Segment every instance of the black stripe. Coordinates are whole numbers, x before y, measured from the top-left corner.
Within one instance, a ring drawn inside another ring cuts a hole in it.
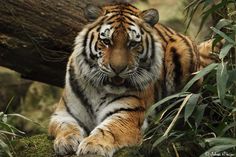
[[[77,97],[82,103],[86,109],[89,115],[92,116],[94,115],[92,108],[92,106],[89,102],[87,97],[84,93],[84,89],[83,91],[79,85],[78,79],[77,81],[74,71],[74,69],[70,64],[69,72],[70,76],[69,77],[69,82],[72,89],[72,90]]]
[[[115,10],[110,12],[111,13],[113,13],[117,15],[122,15],[123,17],[124,13],[129,14],[135,16],[137,15],[135,14],[134,13],[127,10],[128,11],[122,10],[123,11],[119,10],[116,11],[117,10]]]
[[[170,34],[168,34],[168,30],[166,30],[164,26],[160,24],[160,26],[161,26],[163,31],[168,38],[168,39],[172,39],[172,33]]]
[[[154,59],[154,55],[156,50],[155,46],[155,42],[153,37],[154,36],[150,35],[151,37],[151,41],[152,49],[150,58],[153,59]]]
[[[165,43],[166,45],[168,43],[166,39],[159,29],[155,27],[156,30],[158,34]]]
[[[167,96],[167,92],[166,81],[167,83],[166,79],[166,75],[167,71],[166,66],[166,53],[164,53],[163,58],[163,65],[162,63],[163,67],[163,80],[161,84],[161,88],[162,88],[161,92],[162,94],[162,98],[166,97]]]
[[[117,113],[124,112],[145,112],[145,108],[144,108],[140,106],[139,107],[133,108],[120,108],[106,114],[102,120],[103,121],[109,117]]]
[[[134,12],[132,9],[126,8],[124,9],[131,12]]]
[[[173,54],[172,59],[174,63],[175,67],[174,68],[175,75],[174,77],[174,81],[176,86],[180,85],[181,81],[181,78],[183,74],[180,60],[180,56],[177,52],[176,48],[172,47],[171,50],[171,51]]]
[[[163,45],[162,43],[162,48],[164,52],[165,55],[166,49],[165,45]]]
[[[109,22],[107,21],[113,22],[116,21],[112,19],[115,18],[117,18],[117,14],[116,14],[114,15],[113,15],[109,17],[105,20],[105,21]],[[112,21],[110,21],[110,20],[111,20]]]
[[[94,38],[94,33],[92,33],[91,38],[89,44],[90,56],[92,60],[94,60],[98,58],[97,56],[93,54],[92,50],[92,46],[94,45],[92,45]],[[96,45],[95,46],[96,48]]]
[[[192,59],[195,59],[195,66],[193,68],[193,72],[198,70],[198,68],[200,65],[199,60],[200,62],[199,50],[198,50],[196,45],[194,44],[193,43],[193,48],[195,49],[193,49],[195,56],[196,57]]]
[[[165,26],[165,25],[159,23],[166,31],[173,35],[174,34],[175,34],[170,28]]]
[[[115,139],[115,135],[110,131],[108,130],[104,130],[108,133],[113,137],[114,141],[118,141]],[[103,134],[101,135],[105,136],[105,133],[103,129],[99,128],[96,128]]]
[[[98,112],[99,111],[101,106],[107,101],[103,100],[98,106],[95,112]]]
[[[130,22],[127,21],[126,23],[129,25],[134,26],[134,24]]]
[[[134,22],[135,24],[135,22],[131,17],[124,15],[123,16],[132,22]]]
[[[145,39],[145,43],[146,43],[146,50],[144,48],[143,51],[145,50],[145,56],[143,58],[140,59],[141,62],[146,62],[147,59],[147,55],[149,50],[149,41],[148,41],[148,35],[147,34]],[[144,53],[144,52],[143,53]]]
[[[97,53],[98,49],[98,41],[96,41],[95,46],[95,50]]]
[[[138,96],[134,95],[121,95],[123,96],[119,96],[113,99],[106,104],[108,105],[120,99],[125,98],[132,97],[137,99],[140,100],[140,98]]]
[[[86,127],[86,125],[82,122],[71,112],[69,107],[68,107],[66,102],[64,98],[64,96],[62,99],[65,105],[66,109],[66,110],[76,121],[79,126],[83,128],[87,135],[90,133],[90,129]]]
[[[96,128],[102,133],[103,137],[105,134],[103,129],[99,128]]]
[[[122,11],[122,13],[130,14],[130,15],[138,17],[135,15],[137,14],[135,14],[131,11],[132,12],[128,11]],[[125,14],[123,14],[123,15],[124,15]]]
[[[182,34],[178,34],[184,42],[188,48],[190,56],[190,62],[189,71],[190,73],[194,72],[194,68],[195,70],[193,60],[194,59],[193,56],[194,58],[193,53],[195,52],[192,48],[192,43],[191,43],[186,39],[187,38],[182,35]]]
[[[119,140],[116,140],[115,135],[115,134],[108,130],[105,130],[113,137],[114,141],[117,141]]]
[[[98,26],[101,25],[101,24],[106,17],[102,17],[104,18],[100,18],[102,19],[95,25],[87,30],[85,37],[84,35],[83,44],[83,49],[84,49],[82,53],[85,57],[86,55],[86,50],[85,50],[87,43],[88,35],[91,31],[92,30]]]

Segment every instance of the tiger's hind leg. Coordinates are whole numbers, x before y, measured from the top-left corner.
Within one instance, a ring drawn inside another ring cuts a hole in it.
[[[77,155],[93,154],[100,155],[107,157],[112,157],[114,152],[121,148],[126,146],[130,146],[139,145],[142,141],[142,133],[141,129],[144,119],[144,115],[145,109],[139,104],[142,103],[135,98],[128,98],[124,100],[126,102],[119,101],[107,106],[110,106],[106,109],[106,113],[102,116],[101,120],[102,122],[91,132],[89,136],[84,139],[80,144],[77,153]],[[107,109],[110,108],[110,110]]]
[[[81,142],[86,134],[84,130],[78,123],[68,112],[66,109],[64,99],[62,98],[59,103],[56,109],[56,110],[52,116],[51,119],[49,126],[49,134],[54,137],[55,137],[54,144],[54,149],[56,154],[59,155],[73,154],[76,152],[80,142]]]

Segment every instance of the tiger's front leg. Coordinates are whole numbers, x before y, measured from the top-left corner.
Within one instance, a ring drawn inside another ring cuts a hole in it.
[[[142,136],[141,129],[144,119],[144,114],[145,110],[144,107],[140,106],[140,102],[136,100],[130,100],[126,102],[127,104],[125,108],[124,102],[109,104],[111,105],[124,106],[121,108],[113,109],[113,111],[108,111],[102,118],[102,122],[91,132],[89,136],[84,139],[80,144],[76,155],[92,154],[101,155],[107,157],[112,157],[114,152],[119,149],[126,146],[132,146],[140,144],[142,141]]]
[[[79,144],[83,139],[86,134],[84,128],[80,126],[74,117],[73,117],[69,114],[67,108],[66,110],[64,99],[62,98],[57,106],[56,110],[52,116],[51,119],[49,126],[49,134],[55,138],[54,143],[54,150],[57,155],[62,155],[73,154],[77,151]]]

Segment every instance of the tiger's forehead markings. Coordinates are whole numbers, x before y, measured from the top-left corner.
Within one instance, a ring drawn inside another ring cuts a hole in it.
[[[112,35],[112,34],[114,30],[112,27],[113,26],[108,24],[104,24],[101,26],[100,33],[100,38],[103,39],[111,39]]]
[[[139,11],[137,8],[129,4],[122,4],[116,5],[117,4],[113,5],[110,5],[109,7],[109,5],[105,7],[104,6],[105,12],[105,14],[113,13],[120,14],[124,14],[137,15],[137,14]]]
[[[131,40],[139,42],[141,41],[141,31],[139,27],[135,24],[131,25],[130,25],[126,30],[129,36],[129,40]],[[104,24],[101,26],[100,33],[100,38],[103,39],[111,39],[112,37],[112,35],[115,30],[115,28],[110,24]]]
[[[135,24],[132,25],[128,27],[128,32],[130,40],[131,40],[139,42],[141,41],[141,32],[139,27]]]

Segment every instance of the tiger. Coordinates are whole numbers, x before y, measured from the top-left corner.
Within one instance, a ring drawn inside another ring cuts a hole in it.
[[[112,157],[115,152],[124,147],[139,145],[143,142],[142,136],[144,128],[148,125],[145,116],[145,111],[153,104],[159,100],[181,89],[186,82],[193,76],[193,74],[211,62],[210,55],[211,43],[198,45],[188,37],[175,31],[171,28],[159,23],[159,12],[155,9],[150,9],[142,11],[130,4],[126,3],[117,3],[102,6],[88,5],[85,10],[85,15],[88,20],[88,24],[79,32],[75,40],[74,49],[68,60],[65,79],[65,87],[62,97],[50,119],[49,128],[49,135],[54,137],[54,149],[57,155],[77,154],[78,155],[93,154],[108,157]]]

